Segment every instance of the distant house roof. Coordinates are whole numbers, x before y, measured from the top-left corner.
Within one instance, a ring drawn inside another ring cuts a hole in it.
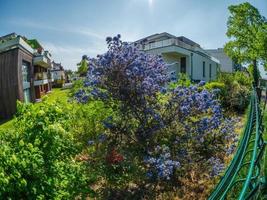
[[[57,63],[53,61],[52,62],[52,67],[51,71],[64,71],[64,67],[60,64],[62,63]]]

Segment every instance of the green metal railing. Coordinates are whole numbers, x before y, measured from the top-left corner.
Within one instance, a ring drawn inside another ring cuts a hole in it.
[[[264,174],[263,156],[265,148],[265,143],[263,137],[263,132],[262,117],[261,113],[260,106],[257,94],[256,89],[254,88],[251,95],[249,111],[247,118],[247,122],[244,130],[243,135],[236,153],[232,161],[226,171],[224,175],[219,182],[214,190],[210,195],[209,200],[234,199],[242,200],[247,199],[259,199],[262,189],[264,186]]]

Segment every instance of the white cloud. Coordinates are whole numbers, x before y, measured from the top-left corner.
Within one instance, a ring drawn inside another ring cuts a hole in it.
[[[81,58],[83,55],[87,55],[92,57],[102,53],[104,52],[105,48],[101,43],[95,43],[94,46],[89,47],[91,48],[84,48],[75,46],[65,45],[61,45],[49,42],[44,42],[42,43],[44,47],[44,48],[51,52],[54,61],[57,62],[61,62],[63,66],[67,69],[78,70],[76,65],[79,61],[80,63]]]
[[[73,33],[82,35],[90,37],[94,37],[95,39],[104,40],[105,38],[104,36],[96,32],[91,30],[92,29],[76,26],[78,27],[67,27],[53,26],[41,23],[42,22],[26,19],[11,19],[13,20],[9,20],[9,23],[16,25],[38,29],[55,31],[58,32]]]

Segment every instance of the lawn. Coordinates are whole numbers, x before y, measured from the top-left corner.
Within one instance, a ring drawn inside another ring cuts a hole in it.
[[[59,88],[54,88],[51,93],[50,93],[43,97],[44,98],[46,98],[46,101],[50,102],[58,100],[59,101],[63,102],[67,102],[68,98],[69,89],[63,90],[62,90]],[[13,119],[2,122],[2,124],[0,121],[0,130],[4,130],[12,127],[12,125]],[[35,103],[35,106],[39,106],[43,103],[41,102],[37,103]]]

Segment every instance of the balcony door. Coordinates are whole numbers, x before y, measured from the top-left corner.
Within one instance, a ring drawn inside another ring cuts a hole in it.
[[[180,64],[180,73],[186,73],[186,57],[181,57],[180,62],[181,66]]]

